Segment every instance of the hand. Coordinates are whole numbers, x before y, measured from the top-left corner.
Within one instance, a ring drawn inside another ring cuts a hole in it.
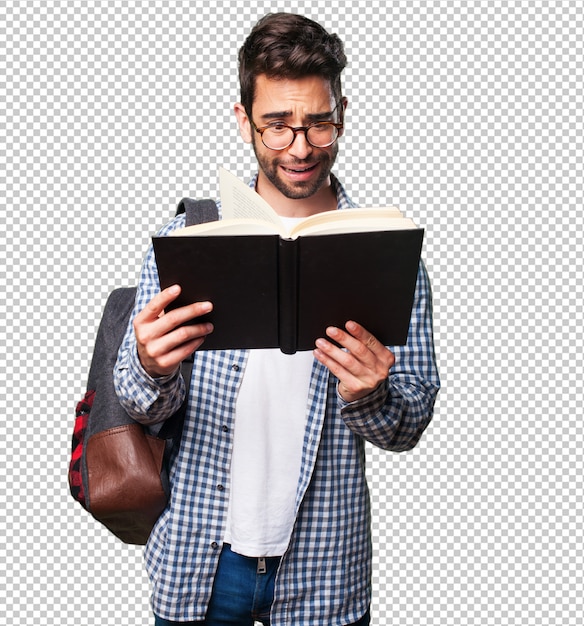
[[[376,389],[387,377],[395,362],[395,355],[357,322],[350,321],[345,325],[346,331],[335,327],[329,327],[326,332],[329,337],[342,346],[346,351],[323,338],[317,339],[314,354],[315,358],[327,367],[331,373],[339,379],[339,392],[344,401],[351,402],[364,397]]]
[[[137,349],[141,364],[147,373],[154,378],[170,375],[177,370],[181,362],[201,346],[205,338],[214,329],[211,323],[203,323],[183,326],[182,324],[207,313],[212,310],[212,304],[208,302],[199,302],[173,310],[165,314],[164,309],[177,298],[181,291],[180,286],[174,285],[157,294],[134,319],[134,329],[137,341]]]

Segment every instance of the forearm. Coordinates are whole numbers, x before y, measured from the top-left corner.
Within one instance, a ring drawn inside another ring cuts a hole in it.
[[[132,419],[147,425],[155,424],[166,420],[176,412],[184,400],[185,392],[185,385],[179,370],[170,376],[159,378],[154,378],[148,375],[141,365],[135,347],[135,343],[130,335],[126,344],[122,346],[114,371],[114,385],[120,402]]]
[[[399,452],[411,449],[417,444],[422,434],[432,419],[433,409],[438,387],[430,382],[423,384],[418,381],[414,384],[401,383],[390,378],[366,398],[348,404],[339,397],[342,416],[348,428],[374,445],[383,449]]]
[[[433,345],[433,322],[431,289],[425,268],[422,262],[419,270],[407,344],[390,348],[395,354],[395,365],[391,368],[388,378],[372,393],[358,401],[348,403],[339,398],[342,416],[349,428],[375,445],[384,449],[402,451],[410,449],[416,445],[432,418],[434,404],[440,385]]]
[[[167,377],[153,378],[143,368],[138,357],[136,340],[133,323],[136,316],[160,290],[157,268],[151,245],[146,254],[141,271],[135,305],[118,356],[114,371],[114,383],[120,402],[132,418],[141,423],[152,424],[163,421],[171,416],[181,406],[185,393],[185,386],[179,371]],[[164,234],[176,227],[176,222],[172,222],[159,233]]]

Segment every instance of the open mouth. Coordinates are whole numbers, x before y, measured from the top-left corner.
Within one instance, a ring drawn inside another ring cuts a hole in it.
[[[293,176],[303,176],[308,175],[314,171],[317,167],[319,163],[315,163],[310,165],[298,166],[293,167],[281,166],[284,171],[289,174]]]

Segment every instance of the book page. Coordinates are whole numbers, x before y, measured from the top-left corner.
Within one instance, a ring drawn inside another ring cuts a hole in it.
[[[222,219],[222,220],[191,225],[171,232],[170,236],[178,237],[193,236],[231,236],[254,235],[279,235],[279,231],[274,225],[263,220],[247,219]]]
[[[417,228],[412,221],[403,217],[400,211],[395,207],[373,207],[326,211],[305,218],[289,232],[284,222],[267,202],[248,185],[221,166],[220,171],[220,190],[223,218],[227,220],[242,220],[260,222],[272,225],[273,232],[278,232],[282,238],[295,238],[302,235],[311,235],[392,230]]]
[[[220,192],[223,216],[227,219],[250,219],[266,221],[276,226],[279,233],[285,233],[286,231],[280,219],[276,213],[252,188],[225,169],[220,167]]]
[[[311,216],[305,219],[292,230],[291,237],[326,234],[395,230],[417,228],[412,220],[403,217],[399,209],[392,207],[380,208],[356,208],[325,212]]]

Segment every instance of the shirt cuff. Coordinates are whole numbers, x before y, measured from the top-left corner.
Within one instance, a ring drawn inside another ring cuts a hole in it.
[[[129,360],[129,372],[131,377],[139,387],[143,395],[142,398],[144,408],[153,406],[160,397],[177,385],[177,380],[180,376],[180,367],[173,373],[167,376],[157,377],[153,377],[148,374],[143,367],[139,358],[136,345],[134,344],[131,357]]]
[[[385,405],[389,391],[389,380],[386,379],[373,391],[366,396],[357,400],[349,402],[342,397],[338,389],[337,383],[337,394],[339,406],[342,412],[344,417],[360,417],[365,413],[374,413],[380,410]]]

